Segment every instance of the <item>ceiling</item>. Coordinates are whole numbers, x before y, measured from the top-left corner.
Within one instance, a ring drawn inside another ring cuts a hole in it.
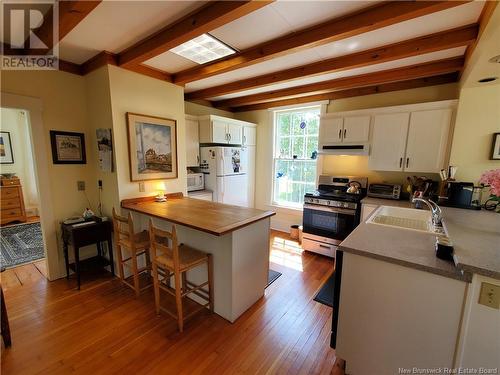
[[[228,68],[218,69],[226,60],[206,63],[202,66],[166,50],[142,61],[140,68],[136,67],[138,72],[159,71],[174,82],[186,72],[209,72],[183,82],[187,94],[271,74],[278,74],[285,70],[399,43],[464,26],[481,23],[485,7],[496,8],[481,1],[474,1],[463,4],[459,3],[388,22],[330,39],[320,40],[307,46],[279,52],[262,59],[257,58]],[[115,65],[120,65],[120,57],[124,50],[135,48],[156,33],[169,37],[173,32],[165,29],[206,9],[215,2],[199,1],[102,1],[73,28],[60,42],[60,58],[78,66],[84,64],[103,51],[110,52]],[[362,24],[363,12],[379,8],[389,3],[377,1],[276,1],[267,3],[262,2],[256,9],[237,12],[218,23],[218,27],[208,30],[212,35],[238,51],[236,57],[247,58],[245,53],[262,44],[262,51],[267,52],[266,46],[291,35],[299,40],[307,29],[334,20],[353,19],[352,24],[356,25],[357,16]],[[425,52],[420,52],[383,62],[374,61],[360,66],[345,67],[340,70],[326,71],[283,80],[279,79],[261,85],[245,86],[240,90],[221,91],[202,97],[217,105],[217,101],[305,85],[345,77],[355,77],[361,74],[373,74],[387,70],[467,55],[473,42],[468,42]],[[490,37],[491,48],[496,48],[494,38]],[[383,15],[391,13],[391,9],[385,9]],[[500,13],[498,8],[496,14],[498,19]],[[394,6],[401,6],[394,1]],[[496,30],[500,27],[497,21]]]

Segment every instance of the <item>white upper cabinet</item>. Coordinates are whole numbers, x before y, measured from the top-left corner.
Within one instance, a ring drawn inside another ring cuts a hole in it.
[[[320,124],[320,140],[319,138],[320,145],[326,145],[347,143],[351,144],[368,142],[369,138],[370,122],[371,116],[333,117],[329,115],[321,117]]]
[[[243,126],[248,123],[241,121],[214,115],[199,116],[200,132],[200,143],[221,144],[241,145],[243,138]]]
[[[368,161],[369,168],[373,170],[396,171],[402,171],[404,167],[405,148],[408,130],[410,113],[391,113],[389,114],[374,115],[371,145],[371,152]]]
[[[256,131],[256,127],[254,126],[243,126],[243,134],[242,145],[245,146],[255,146],[256,144],[257,136]]]
[[[241,125],[237,124],[228,123],[227,127],[228,141],[229,144],[242,144],[242,134],[243,128]]]
[[[344,119],[341,117],[322,117],[320,121],[319,140],[320,144],[342,143],[343,127]]]
[[[342,141],[345,143],[360,143],[367,142],[369,139],[370,122],[371,116],[367,115],[368,116],[361,116],[345,117],[343,124]]]
[[[200,161],[199,146],[199,126],[197,118],[190,116],[186,116],[185,122],[186,124],[186,159],[187,167],[199,166]]]
[[[211,123],[212,130],[211,133],[211,137],[208,137],[207,143],[228,143],[228,139],[227,126],[226,122],[219,120],[213,120]]]
[[[445,163],[449,131],[452,118],[452,108],[447,108],[434,109],[399,113],[392,113],[375,115],[373,124],[371,146],[371,151],[368,164],[370,169],[388,171],[400,171],[420,173],[438,173]]]
[[[445,163],[445,157],[447,146],[448,136],[452,115],[452,109],[438,109],[431,110],[412,112],[410,116],[410,121],[406,151],[405,167],[405,171],[410,172],[433,172],[438,173]]]

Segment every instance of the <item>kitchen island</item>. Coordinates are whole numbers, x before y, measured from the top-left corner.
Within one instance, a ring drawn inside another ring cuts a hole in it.
[[[500,285],[500,215],[492,212],[447,208],[443,208],[444,226],[454,245],[454,261],[447,261],[436,258],[434,249],[435,235],[406,229],[369,223],[365,220],[373,215],[373,211],[366,214],[360,224],[340,245],[338,250],[341,267],[340,293],[336,334],[336,354],[346,361],[346,371],[352,375],[402,373],[401,369],[426,368],[496,368],[500,366],[498,354],[500,343],[499,332],[491,327],[498,326],[498,310],[478,303],[480,290],[484,283]],[[371,205],[374,210],[380,205],[410,208],[409,202],[364,198],[362,204]]]
[[[269,265],[269,248],[270,218],[275,212],[234,206],[190,198],[177,194],[168,198],[166,202],[155,202],[154,197],[130,199],[123,200],[121,204],[122,209],[131,211],[138,225],[137,229],[148,229],[149,219],[153,218],[154,225],[166,229],[175,223],[179,242],[213,255],[214,267],[214,312],[232,322],[264,295],[264,291],[267,284]],[[206,269],[195,269],[188,273],[188,279],[196,283],[206,280]]]

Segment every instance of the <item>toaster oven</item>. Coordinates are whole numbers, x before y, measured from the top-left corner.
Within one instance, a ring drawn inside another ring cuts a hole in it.
[[[187,191],[190,192],[190,191],[203,190],[204,188],[204,174],[202,173],[188,173],[187,176]]]
[[[367,195],[371,197],[390,199],[399,200],[401,192],[401,185],[395,184],[370,184],[368,188]]]

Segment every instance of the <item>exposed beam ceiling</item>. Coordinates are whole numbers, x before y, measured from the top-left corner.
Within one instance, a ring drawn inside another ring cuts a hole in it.
[[[101,52],[81,65],[80,64],[81,74],[85,75],[89,73],[94,70],[106,65],[111,65],[118,66],[118,55],[105,51]],[[169,74],[153,68],[141,65],[131,66],[132,67],[126,68],[132,71],[165,81],[172,82]]]
[[[204,99],[265,86],[273,84],[316,75],[329,73],[366,66],[400,59],[446,49],[469,45],[476,39],[478,31],[478,25],[474,24],[459,28],[445,31],[369,50],[329,59],[302,66],[229,83],[185,94],[186,100]]]
[[[328,93],[307,96],[296,98],[275,101],[244,106],[232,108],[233,111],[240,112],[258,110],[298,104],[307,103],[324,100],[333,100],[359,96],[368,95],[386,92],[403,90],[421,87],[431,86],[449,83],[456,82],[458,77],[458,73],[449,73],[449,74],[426,78],[417,79],[405,81],[365,87],[345,90]]]
[[[465,61],[464,65],[467,66],[468,61],[470,60],[471,56],[474,51],[476,46],[480,39],[482,34],[495,10],[498,4],[498,1],[486,1],[478,21],[479,25],[478,35],[476,39],[472,44],[468,46],[465,52]],[[461,78],[463,71],[459,73],[459,78]]]
[[[93,0],[83,1],[57,1],[58,9],[58,41],[52,41],[53,27],[53,22],[45,22],[36,30],[36,34],[42,41],[46,41],[47,45],[56,45],[72,30],[91,12],[100,4],[101,0]],[[44,54],[50,51],[38,50],[25,50],[21,52],[17,48],[14,54]],[[53,14],[52,7],[45,16],[45,19],[52,20]],[[9,51],[9,55],[12,50],[8,44],[4,44],[5,51]]]
[[[200,35],[208,32],[237,19],[265,6],[273,1],[215,1],[209,3],[205,6],[182,19],[137,43],[119,54],[118,59],[119,65],[126,68],[137,65],[151,58],[161,54],[175,47]]]
[[[434,76],[461,71],[464,61],[463,57],[454,58],[414,65],[355,76],[341,78],[299,86],[278,90],[239,97],[230,99],[213,102],[214,107],[225,108],[238,107],[240,106],[296,97],[314,94],[319,94],[341,90],[408,80]]]
[[[248,49],[242,52],[220,60],[173,74],[173,82],[183,84],[237,69],[254,64],[273,58],[305,49],[343,39],[371,31],[397,23],[464,4],[467,1],[390,1],[362,10],[353,14],[326,22],[306,29],[302,31],[287,35]]]

